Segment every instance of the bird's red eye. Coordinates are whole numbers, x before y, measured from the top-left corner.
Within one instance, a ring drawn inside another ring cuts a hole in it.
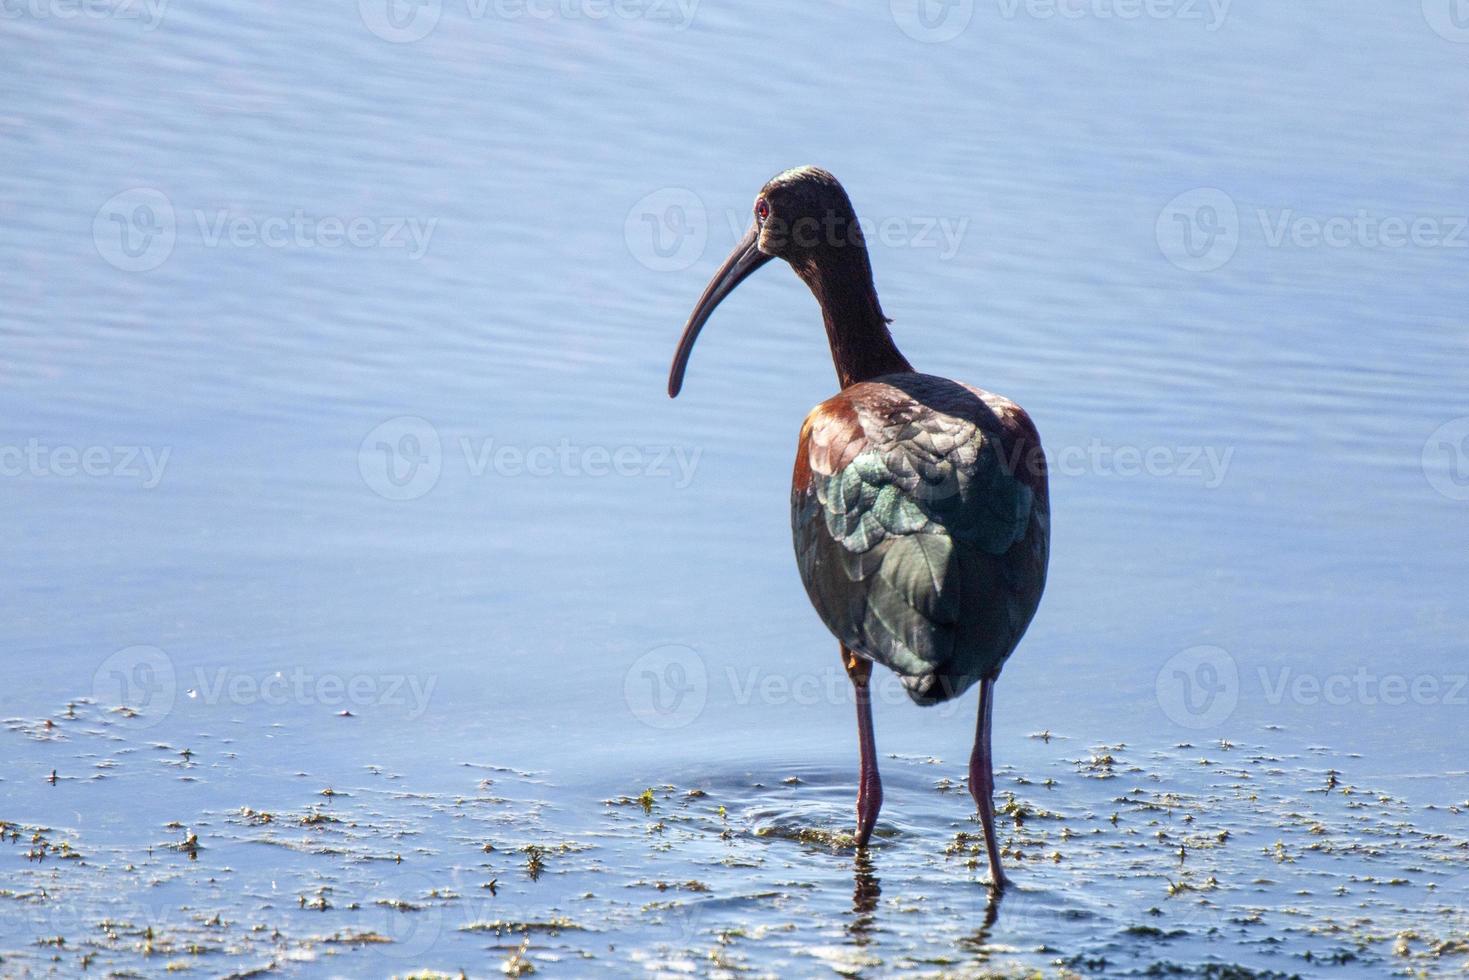
[[[770,211],[768,203],[765,198],[759,198],[756,203],[755,212],[757,219],[763,222],[768,218]]]

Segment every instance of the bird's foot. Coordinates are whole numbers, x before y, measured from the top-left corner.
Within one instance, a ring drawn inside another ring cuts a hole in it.
[[[989,890],[996,895],[1001,894],[1009,888],[1011,883],[1001,868],[995,867],[991,869],[991,879],[989,883]]]
[[[857,805],[856,837],[856,846],[863,849],[867,846],[874,830],[882,803],[881,787],[874,774],[873,778],[860,788]]]

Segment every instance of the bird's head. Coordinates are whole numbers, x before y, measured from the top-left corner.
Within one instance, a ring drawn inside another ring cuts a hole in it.
[[[845,190],[833,175],[820,168],[810,166],[784,171],[768,181],[754,198],[752,225],[707,285],[687,323],[672,365],[668,387],[670,398],[678,395],[691,351],[698,334],[720,302],[756,270],[774,258],[784,259],[820,296],[820,283],[827,270],[844,267],[870,286],[871,270],[859,223]]]
[[[756,197],[753,207],[754,223],[759,251],[766,255],[786,259],[800,274],[804,267],[822,261],[830,252],[846,249],[865,249],[860,226],[845,190],[832,174],[817,167],[802,167],[781,173],[767,182]]]

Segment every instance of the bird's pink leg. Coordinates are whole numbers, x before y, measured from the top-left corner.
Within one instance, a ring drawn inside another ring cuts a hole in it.
[[[1001,866],[999,846],[994,824],[994,774],[992,760],[992,740],[991,736],[994,680],[986,679],[981,682],[976,738],[969,769],[969,788],[979,810],[991,873],[991,888],[1002,890],[1009,884]]]
[[[869,682],[871,671],[871,663],[842,647],[844,664],[855,691],[860,751],[860,768],[857,807],[856,843],[858,847],[865,847],[869,840],[882,804],[882,790],[877,764],[875,741],[871,710]]]

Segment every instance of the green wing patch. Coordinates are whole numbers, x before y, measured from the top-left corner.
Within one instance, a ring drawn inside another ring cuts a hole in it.
[[[1002,557],[1024,538],[1033,515],[1034,492],[1005,467],[997,435],[958,415],[935,411],[920,402],[851,398],[842,410],[818,409],[808,418],[800,452],[827,447],[850,446],[839,467],[797,464],[803,478],[793,490],[792,519],[798,562],[807,591],[825,623],[843,643],[913,679],[943,674],[963,687],[970,673],[999,666],[989,648],[1000,645],[1009,653],[1013,597]]]

